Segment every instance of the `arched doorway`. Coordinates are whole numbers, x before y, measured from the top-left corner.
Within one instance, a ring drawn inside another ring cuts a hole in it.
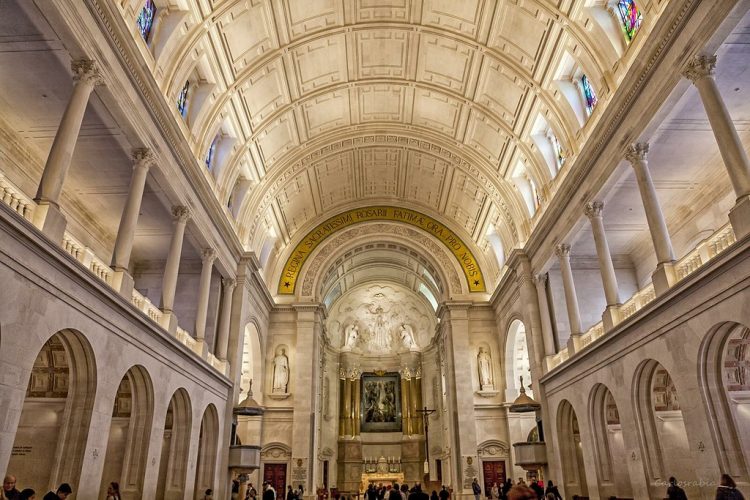
[[[684,420],[674,382],[667,370],[655,360],[647,360],[642,363],[637,371],[634,385],[636,396],[635,407],[646,471],[652,496],[663,495],[665,482],[671,475],[678,479],[695,477]],[[688,485],[684,487],[689,497],[698,496],[699,490],[695,486]]]
[[[94,356],[90,345],[81,333],[71,330],[63,330],[53,335],[42,347],[33,365],[14,444],[14,451],[8,465],[8,472],[18,477],[20,482],[39,491],[44,491],[63,482],[70,482],[75,492],[78,487],[92,412],[96,385],[96,372]]]
[[[750,395],[750,328],[732,321],[717,326],[710,331],[703,343],[700,356],[700,384],[708,415],[707,421],[712,424],[712,435],[715,445],[721,471],[734,477],[736,482],[750,482],[748,467],[750,460]]]
[[[147,465],[146,461],[153,417],[153,384],[145,368],[141,366],[133,366],[122,379],[115,398],[100,491],[100,496],[105,497],[110,482],[119,482],[122,500],[143,498],[143,482]]]
[[[579,425],[575,410],[568,401],[564,400],[558,408],[557,421],[557,436],[566,498],[571,498],[575,495],[588,497],[588,488],[586,479]]]
[[[592,391],[590,410],[590,418],[594,439],[594,449],[600,498],[618,497],[631,498],[633,494],[627,468],[621,466],[626,460],[620,417],[617,406],[611,393],[607,387],[602,384],[597,384]]]
[[[214,404],[209,404],[203,415],[200,428],[198,454],[195,484],[195,498],[203,498],[203,495],[206,490],[215,488],[215,478],[218,438],[218,414]]]
[[[159,473],[157,485],[157,498],[162,498],[166,500],[175,500],[184,498],[190,440],[191,418],[191,405],[189,397],[186,391],[181,388],[175,392],[170,401],[165,421]]]
[[[523,382],[527,395],[532,398],[534,397],[531,387],[531,381],[530,362],[527,344],[526,331],[524,323],[517,318],[510,325],[506,339],[506,401],[513,401],[519,395],[520,389],[520,380],[523,376]]]

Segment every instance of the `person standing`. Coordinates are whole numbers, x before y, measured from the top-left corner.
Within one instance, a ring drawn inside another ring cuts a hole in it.
[[[722,474],[720,484],[717,488],[715,500],[744,500],[744,497],[740,491],[736,488],[736,484],[732,477],[727,474]]]
[[[119,484],[116,482],[111,482],[108,487],[106,500],[121,500],[119,488]]]
[[[274,490],[268,482],[264,482],[263,487],[263,489],[262,500],[275,500],[276,496]]]
[[[481,492],[481,488],[476,477],[473,479],[472,486],[472,490],[474,497],[475,500],[480,500]]]
[[[443,485],[440,492],[439,493],[439,500],[449,500],[450,496],[450,494],[447,489],[445,485]]]
[[[68,496],[72,494],[72,490],[71,486],[67,483],[63,483],[57,488],[56,492],[49,491],[43,498],[43,500],[65,500]]]
[[[687,500],[687,496],[684,490],[679,486],[675,477],[670,477],[669,480],[670,485],[667,490],[667,496],[669,500]]]
[[[19,500],[34,500],[36,499],[35,492],[33,489],[28,488],[23,490],[22,490],[16,498]]]
[[[5,499],[10,500],[16,500],[20,494],[20,490],[16,489],[16,484],[17,480],[15,476],[9,474],[5,476],[3,484],[3,494]]]
[[[552,494],[554,499],[555,500],[563,500],[561,495],[560,494],[558,489],[557,486],[555,486],[551,480],[548,480],[547,489],[546,487],[545,494],[547,495]]]

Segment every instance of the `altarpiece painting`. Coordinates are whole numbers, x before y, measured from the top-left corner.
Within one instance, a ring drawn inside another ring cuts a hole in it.
[[[363,374],[361,378],[362,387],[361,410],[361,432],[397,432],[401,430],[400,376],[396,373],[388,373],[383,375],[373,374]]]

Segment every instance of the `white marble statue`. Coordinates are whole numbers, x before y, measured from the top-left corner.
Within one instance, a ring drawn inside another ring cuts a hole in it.
[[[288,358],[285,354],[285,349],[282,348],[279,354],[276,355],[273,361],[273,385],[272,392],[278,394],[286,394],[289,380],[289,363]]]
[[[344,347],[345,350],[350,350],[355,347],[359,335],[358,326],[355,324],[351,324],[346,327],[344,336],[345,340]]]
[[[492,381],[491,359],[490,355],[486,351],[484,347],[480,347],[479,352],[477,357],[479,374],[480,390],[492,390],[494,387]]]
[[[373,337],[372,341],[377,350],[386,350],[390,348],[391,343],[391,339],[386,322],[383,316],[383,309],[379,306],[376,310],[377,316],[373,328]]]
[[[417,347],[414,339],[413,330],[411,326],[406,324],[402,324],[400,330],[400,338],[403,345],[406,349],[413,349]]]

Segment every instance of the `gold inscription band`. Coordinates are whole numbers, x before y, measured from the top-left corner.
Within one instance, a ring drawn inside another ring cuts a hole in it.
[[[439,239],[453,254],[460,264],[468,284],[470,292],[486,292],[485,280],[477,262],[472,252],[454,232],[438,221],[428,216],[413,210],[388,206],[375,206],[351,210],[332,217],[320,224],[307,234],[304,239],[297,244],[285,264],[278,286],[278,294],[283,295],[293,295],[299,274],[307,259],[321,242],[339,230],[361,222],[378,221],[392,221],[405,223],[423,230]]]

